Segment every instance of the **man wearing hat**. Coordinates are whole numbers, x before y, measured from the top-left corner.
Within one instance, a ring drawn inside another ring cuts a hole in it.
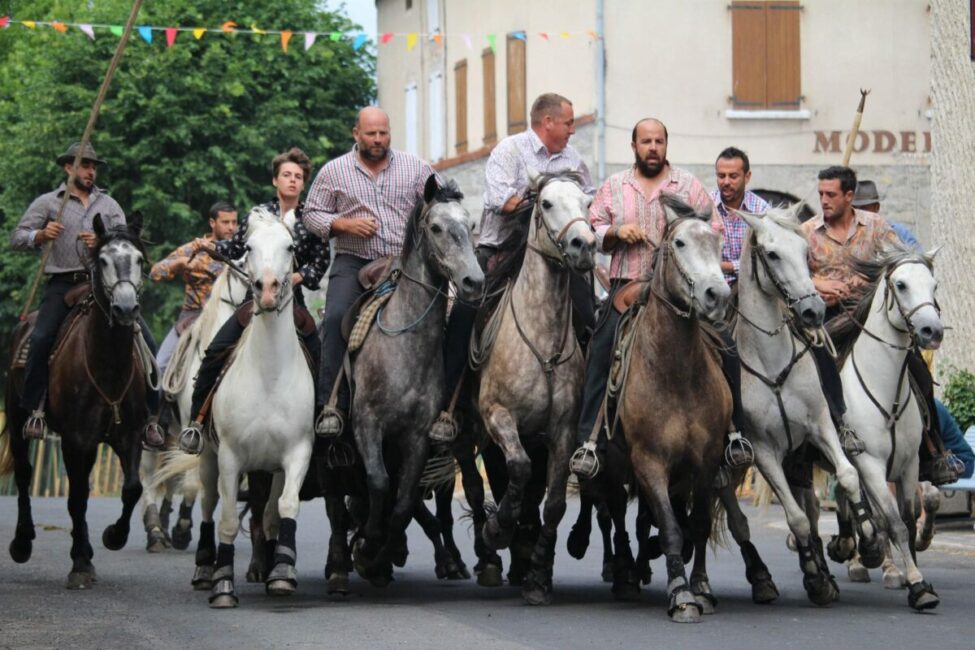
[[[65,294],[74,286],[90,279],[88,252],[98,243],[93,228],[94,215],[100,214],[107,228],[125,226],[125,216],[119,204],[95,184],[98,166],[103,164],[90,144],[86,144],[71,187],[64,181],[56,190],[41,195],[32,202],[11,235],[11,246],[14,250],[34,251],[51,241],[51,250],[43,270],[48,278],[32,334],[27,361],[21,406],[32,413],[22,430],[25,438],[43,438],[47,430],[44,406],[48,382],[48,358],[62,323],[69,312],[64,300]],[[162,431],[157,422],[158,398],[156,391],[148,391],[147,398],[151,418],[144,432],[146,445],[161,448],[164,442]],[[81,144],[75,142],[56,160],[69,178]],[[155,355],[156,347],[146,324],[142,320],[141,330],[147,344]],[[65,191],[70,193],[59,223],[55,219]],[[77,246],[80,240],[85,246]]]
[[[871,180],[860,180],[857,185],[852,204],[854,208],[877,214],[880,212],[880,199],[875,182]],[[904,245],[913,250],[920,251],[922,247],[918,239],[910,229],[900,223],[888,220],[889,224]]]

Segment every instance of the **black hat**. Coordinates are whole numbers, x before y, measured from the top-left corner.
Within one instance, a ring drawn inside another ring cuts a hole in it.
[[[82,143],[72,143],[65,152],[56,159],[58,165],[73,163],[80,147]],[[82,160],[90,160],[99,165],[104,165],[105,161],[98,159],[94,149],[90,143],[87,143],[82,154]]]
[[[853,207],[861,207],[880,203],[880,199],[876,185],[873,180],[860,180],[857,185],[852,203]]]

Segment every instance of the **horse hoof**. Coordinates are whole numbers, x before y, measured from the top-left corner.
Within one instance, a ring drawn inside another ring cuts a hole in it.
[[[930,535],[925,535],[923,530],[917,537],[916,540],[915,548],[917,552],[922,552],[928,550],[933,540],[934,535],[934,531],[932,530]]]
[[[830,559],[837,563],[844,563],[852,558],[855,547],[855,540],[850,537],[844,537],[833,535],[827,545],[827,553]]]
[[[209,607],[216,609],[225,609],[236,608],[238,605],[238,598],[232,594],[223,594],[212,598],[209,602]]]
[[[752,586],[752,599],[754,604],[769,604],[775,601],[780,596],[776,586],[771,578],[756,581]]]
[[[807,596],[811,602],[818,606],[827,606],[839,598],[839,592],[833,580],[828,575],[820,573],[814,576],[803,576],[803,585],[807,592]]]
[[[871,580],[868,570],[859,562],[852,562],[847,566],[848,576],[851,582],[862,583],[869,583]]]
[[[261,583],[265,581],[266,577],[266,569],[260,566],[251,563],[246,574],[246,581],[249,583]]]
[[[527,604],[534,606],[546,606],[552,604],[553,598],[551,590],[537,585],[531,588],[527,588],[523,589],[522,594],[523,598]]]
[[[188,548],[192,540],[192,522],[186,528],[182,528],[178,522],[172,529],[171,534],[172,547],[178,550],[184,550]]]
[[[9,554],[14,562],[20,564],[26,563],[30,558],[32,554],[32,541],[29,539],[23,539],[16,537],[11,542],[9,546]]]
[[[488,548],[494,551],[505,549],[510,545],[514,534],[514,527],[506,529],[501,526],[496,516],[491,516],[485,523],[482,530],[482,538]]]
[[[717,604],[717,599],[712,592],[708,580],[698,580],[692,579],[691,588],[695,601],[699,605],[702,614],[709,615],[714,614]]]
[[[350,584],[348,575],[344,573],[333,573],[327,577],[326,590],[329,595],[339,594],[344,596],[350,594]]]
[[[791,531],[786,538],[786,546],[790,551],[797,552],[798,549],[795,536]]]
[[[883,575],[883,583],[885,589],[896,590],[902,589],[907,587],[907,582],[905,576],[898,570],[895,568],[889,571],[885,571]]]
[[[573,526],[568,537],[566,546],[570,556],[578,560],[583,559],[590,543],[590,537],[591,529],[585,530],[577,526]]]
[[[196,567],[191,583],[194,590],[201,591],[208,591],[212,589],[213,583],[214,565],[200,565]]]
[[[877,537],[871,542],[865,543],[861,541],[858,549],[861,563],[868,569],[874,569],[880,567],[884,562],[886,555],[886,541]]]
[[[157,528],[154,528],[147,533],[147,543],[146,550],[150,553],[159,553],[165,550],[167,546],[166,544],[165,537],[161,529]]]
[[[463,564],[459,565],[455,561],[451,560],[446,565],[445,569],[446,569],[445,577],[449,580],[464,580],[470,578],[470,574]]]
[[[715,605],[711,601],[711,600],[704,595],[695,595],[695,600],[699,606],[703,615],[713,615],[715,612]]]
[[[82,590],[91,589],[95,580],[93,574],[89,572],[80,572],[72,571],[69,574],[66,586],[67,589],[72,590]]]
[[[499,565],[493,564],[486,564],[482,570],[477,573],[477,583],[479,586],[492,588],[502,586],[503,582],[502,573],[502,569]]]
[[[266,594],[272,596],[289,596],[294,594],[297,587],[287,580],[271,580],[266,583]]]
[[[116,524],[111,524],[104,530],[102,538],[103,544],[108,550],[117,551],[122,549],[126,545],[128,534],[128,530],[122,531]]]
[[[613,562],[608,561],[603,563],[602,571],[601,576],[603,582],[608,583],[614,583],[614,571]]]
[[[671,621],[678,623],[700,623],[702,614],[697,605],[682,605],[673,610],[670,614]]]
[[[936,608],[940,604],[940,600],[932,585],[925,581],[921,581],[909,586],[909,593],[908,598],[910,607],[918,611]]]

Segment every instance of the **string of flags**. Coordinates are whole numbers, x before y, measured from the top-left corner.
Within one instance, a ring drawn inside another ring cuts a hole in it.
[[[248,27],[241,26],[233,21],[226,21],[216,28],[192,27],[137,26],[137,32],[146,43],[153,44],[155,34],[163,34],[167,49],[173,47],[179,33],[189,33],[196,40],[200,40],[206,33],[231,34],[279,35],[282,50],[287,54],[291,38],[299,34],[303,39],[305,51],[309,50],[319,38],[327,39],[331,42],[350,41],[354,50],[359,50],[375,37],[379,44],[385,46],[398,39],[405,41],[406,50],[411,52],[422,39],[441,47],[448,35],[438,31],[433,33],[407,32],[385,32],[374,34],[362,32],[345,32],[337,31],[327,32],[262,29],[253,24]],[[63,34],[73,28],[82,32],[93,42],[96,37],[96,30],[120,37],[124,30],[122,25],[65,22],[61,21],[15,20],[3,15],[0,19],[0,31],[18,23],[28,30],[49,28]],[[576,31],[542,32],[515,31],[508,34],[513,38],[526,41],[531,37],[546,41],[560,39],[587,38],[591,41],[599,40],[600,36],[596,31]],[[473,50],[476,36],[478,41],[485,43],[494,51],[497,46],[497,34],[493,33],[478,35],[467,33],[456,33],[449,36],[460,38],[468,50]]]

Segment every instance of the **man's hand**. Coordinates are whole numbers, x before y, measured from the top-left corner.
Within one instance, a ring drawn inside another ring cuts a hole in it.
[[[52,221],[47,223],[45,227],[37,231],[34,241],[36,245],[40,245],[58,238],[64,229],[64,224]]]
[[[365,239],[370,238],[378,232],[378,225],[376,220],[372,217],[350,217],[337,219],[332,223],[331,231],[336,234],[349,235]]]
[[[98,240],[96,234],[92,231],[81,231],[78,235],[78,239],[82,241],[86,246],[89,250],[93,250],[97,244]]]
[[[624,224],[617,229],[616,233],[616,237],[623,242],[627,244],[633,244],[648,241],[646,235],[637,224]]]
[[[504,214],[509,214],[513,212],[523,203],[524,199],[523,197],[516,195],[508,199],[502,207],[500,211]]]
[[[295,286],[302,284],[303,279],[303,275],[299,272],[295,272],[292,276],[292,285]]]
[[[841,280],[827,279],[814,279],[814,285],[828,306],[833,306],[849,297],[850,293],[847,284]]]
[[[734,263],[730,261],[721,261],[720,264],[721,270],[726,273],[735,273]]]

